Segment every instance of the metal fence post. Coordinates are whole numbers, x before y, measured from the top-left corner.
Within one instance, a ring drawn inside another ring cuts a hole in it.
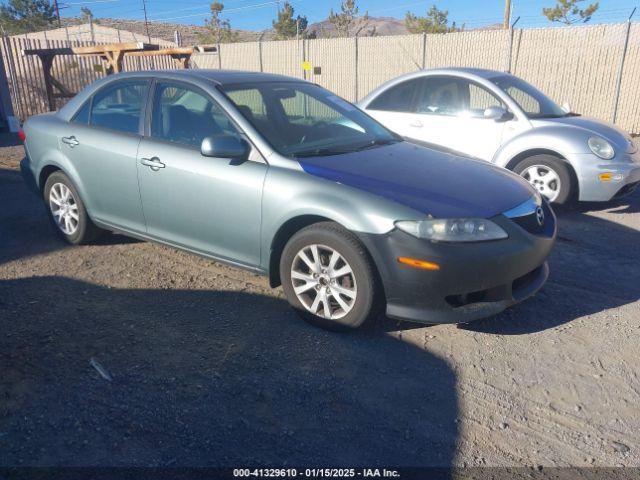
[[[628,19],[626,26],[626,30],[624,44],[622,54],[620,61],[616,83],[616,86],[614,98],[614,104],[612,116],[612,123],[616,124],[619,105],[619,100],[621,91],[622,79],[625,61],[628,48],[631,27],[632,23],[631,22],[636,10],[635,6]]]
[[[221,45],[218,41],[217,46],[218,59],[219,69],[222,69],[221,56],[221,49],[220,47]]]
[[[354,101],[357,102],[358,100],[358,38],[357,34],[354,38],[355,53],[354,72],[355,83],[354,90]]]
[[[422,37],[422,69],[423,71],[426,67],[426,52],[427,36],[426,32],[423,32]]]
[[[520,17],[516,17],[518,18],[511,24],[509,31],[509,38],[507,55],[507,59],[506,72],[511,73],[512,54],[513,50],[514,32],[515,32],[514,28],[520,19]]]

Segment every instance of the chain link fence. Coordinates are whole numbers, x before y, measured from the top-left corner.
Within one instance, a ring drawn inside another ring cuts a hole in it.
[[[399,75],[424,68],[453,67],[476,67],[510,72],[530,82],[560,103],[568,102],[574,111],[618,124],[622,128],[634,134],[640,134],[640,98],[637,80],[640,76],[640,23],[620,23],[586,26],[505,30],[480,30],[440,34],[248,42],[219,45],[216,53],[194,54],[191,68],[233,69],[269,72],[292,76],[320,84],[348,100],[356,101],[384,82]],[[28,34],[15,38],[5,36],[1,46],[16,115],[23,119],[47,109],[41,70],[36,59],[21,56],[21,48],[40,48],[57,45],[64,46],[121,41],[149,41],[147,36],[94,25],[94,32],[88,32],[81,26],[74,27],[75,40],[67,36],[69,28]],[[97,66],[100,58],[59,57],[56,67],[63,82],[75,92],[104,74]],[[124,63],[127,70],[173,68],[170,60],[160,57],[150,59],[130,58]],[[151,43],[167,46],[176,45],[164,39],[151,37]]]

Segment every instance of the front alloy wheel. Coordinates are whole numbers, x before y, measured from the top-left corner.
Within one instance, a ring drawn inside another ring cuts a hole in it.
[[[329,320],[333,319],[337,320],[344,317],[353,309],[357,296],[357,287],[353,270],[340,253],[328,246],[313,244],[301,249],[297,254],[291,267],[291,277],[294,290],[298,299],[307,310],[313,314]]]
[[[542,165],[534,165],[527,168],[521,175],[542,195],[551,203],[557,199],[562,187],[562,183],[557,173],[549,167]]]
[[[331,330],[343,331],[357,328],[376,315],[377,307],[384,303],[382,290],[378,285],[377,276],[374,265],[366,249],[354,234],[334,222],[320,222],[302,229],[291,237],[285,246],[280,259],[280,274],[282,286],[289,302],[302,318],[315,325]]]
[[[567,162],[557,157],[547,154],[539,154],[526,158],[518,163],[513,170],[525,179],[543,196],[551,203],[560,204],[564,204],[571,200],[574,193],[574,182]]]

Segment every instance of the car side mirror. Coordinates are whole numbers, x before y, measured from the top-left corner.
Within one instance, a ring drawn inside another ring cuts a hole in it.
[[[225,158],[239,160],[244,160],[248,158],[250,151],[250,146],[247,141],[237,136],[231,135],[216,135],[204,138],[201,144],[201,155],[208,157]]]
[[[509,120],[514,117],[504,108],[497,106],[493,106],[485,109],[483,116],[486,119],[490,119],[496,121],[504,121]]]

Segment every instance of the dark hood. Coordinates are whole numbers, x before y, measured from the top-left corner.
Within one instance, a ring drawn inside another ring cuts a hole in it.
[[[363,190],[389,199],[437,218],[475,217],[480,218],[489,218],[521,204],[533,195],[533,190],[525,180],[506,170],[480,160],[465,158],[405,142],[346,154],[299,159],[300,164],[307,173]]]

